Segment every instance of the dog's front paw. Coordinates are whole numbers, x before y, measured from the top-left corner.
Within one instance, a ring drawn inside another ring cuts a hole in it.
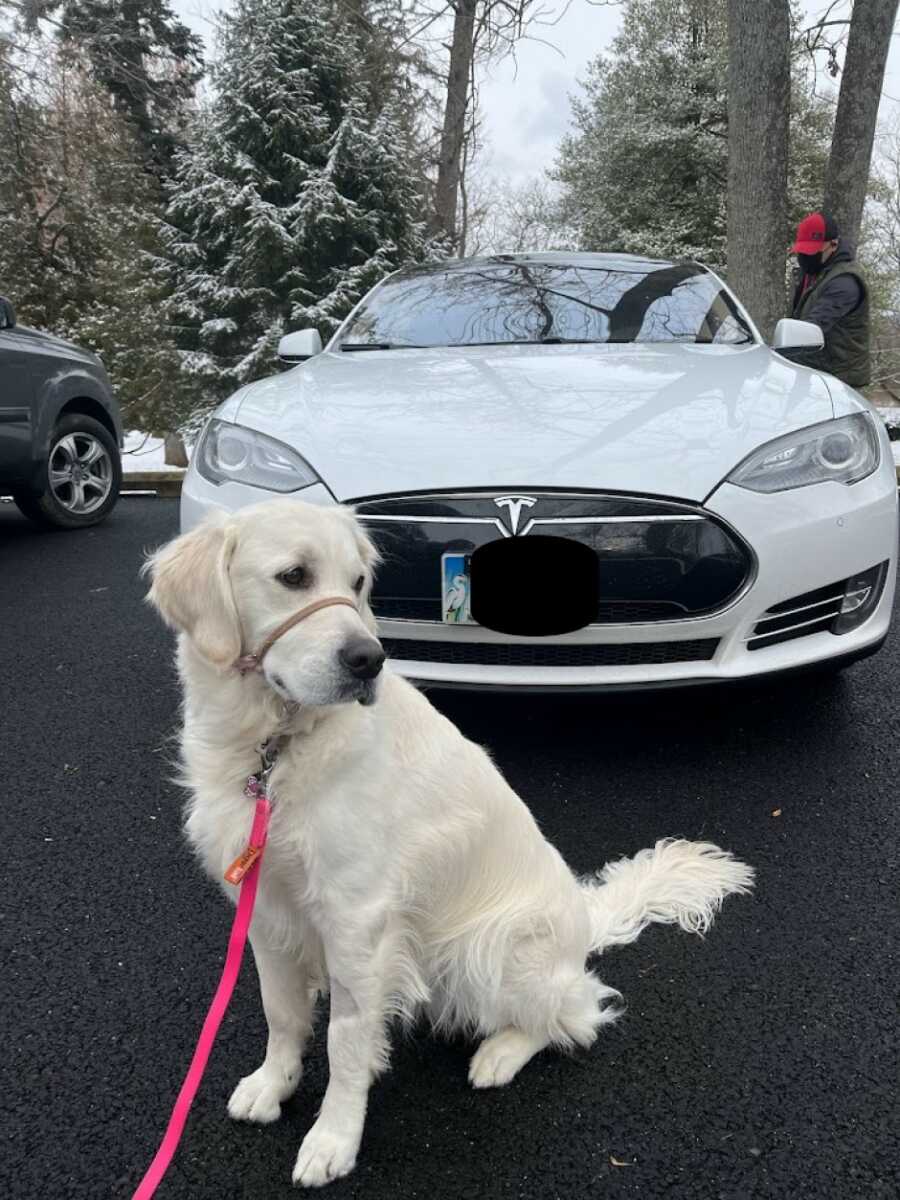
[[[318,1187],[351,1172],[355,1165],[359,1141],[321,1127],[318,1121],[307,1134],[300,1148],[292,1176],[293,1184],[306,1187]]]
[[[272,1123],[280,1117],[282,1100],[287,1099],[296,1088],[296,1080],[273,1079],[272,1073],[263,1066],[249,1076],[242,1078],[234,1090],[228,1103],[228,1112],[231,1119],[248,1121],[263,1124]]]

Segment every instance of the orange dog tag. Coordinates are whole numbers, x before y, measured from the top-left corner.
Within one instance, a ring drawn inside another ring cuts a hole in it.
[[[224,877],[227,882],[236,885],[240,883],[262,852],[262,847],[254,846],[248,846],[232,863],[224,873]]]

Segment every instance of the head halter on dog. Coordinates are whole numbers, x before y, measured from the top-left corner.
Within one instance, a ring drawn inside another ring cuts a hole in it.
[[[245,654],[236,659],[233,665],[242,675],[261,669],[263,659],[275,642],[298,623],[319,610],[336,605],[346,605],[358,612],[357,605],[347,597],[332,597],[318,600],[305,607],[286,620],[268,635],[255,652]]]

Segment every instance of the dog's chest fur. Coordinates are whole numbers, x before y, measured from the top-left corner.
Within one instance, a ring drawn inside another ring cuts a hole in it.
[[[319,930],[333,912],[347,912],[384,887],[390,841],[387,825],[389,816],[380,800],[385,791],[386,758],[368,712],[357,708],[333,713],[310,731],[293,733],[284,743],[269,783],[272,812],[257,901],[257,918],[278,933],[280,943],[309,941],[310,925]],[[235,901],[238,890],[223,882],[224,871],[247,844],[255,803],[243,793],[247,778],[259,767],[253,743],[220,738],[214,748],[187,722],[182,737],[186,781],[191,791],[185,833],[207,872]]]

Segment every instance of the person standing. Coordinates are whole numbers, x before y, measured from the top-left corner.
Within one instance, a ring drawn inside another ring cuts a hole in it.
[[[829,373],[855,388],[865,387],[871,382],[869,292],[865,278],[849,246],[842,242],[836,221],[828,213],[814,212],[800,221],[792,249],[797,258],[800,276],[793,296],[792,317],[814,323],[822,329],[825,343],[821,350],[798,350],[789,352],[790,360]]]

